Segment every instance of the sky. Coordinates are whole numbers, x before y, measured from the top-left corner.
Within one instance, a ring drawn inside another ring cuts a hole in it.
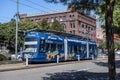
[[[63,10],[67,9],[67,5],[64,5],[60,3],[59,4],[49,3],[44,1],[46,0],[19,0],[19,14],[27,13],[28,14],[33,14],[37,13],[48,12],[46,13],[53,11],[53,12],[56,11]],[[15,18],[16,10],[16,1],[18,0],[0,0],[0,23],[4,23],[8,22],[13,18]]]

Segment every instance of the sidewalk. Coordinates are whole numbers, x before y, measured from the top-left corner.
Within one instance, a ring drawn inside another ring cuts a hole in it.
[[[46,67],[51,66],[55,66],[59,65],[70,64],[78,62],[77,63],[79,62],[77,61],[73,61],[71,62],[67,62],[53,63],[46,63],[40,64],[42,63],[38,64],[29,64],[27,67],[24,61],[24,63],[10,64],[6,64],[0,65],[0,72],[10,71],[19,70],[27,69],[34,68]]]
[[[36,68],[44,67],[53,66],[61,65],[68,64],[78,63],[81,62],[79,63],[89,61],[89,60],[84,60],[82,61],[77,61],[63,62],[58,63],[60,64],[55,63],[51,63],[39,64],[28,64],[30,65],[26,66],[25,62],[21,63],[11,64],[4,64],[0,65],[0,72],[10,71],[19,70],[25,69]],[[94,60],[90,60],[91,61],[98,61],[106,59],[107,58],[98,58]]]
[[[0,65],[0,72],[8,71],[17,70],[24,69],[28,67],[24,65],[26,64],[22,63],[18,63],[16,64],[6,64]]]

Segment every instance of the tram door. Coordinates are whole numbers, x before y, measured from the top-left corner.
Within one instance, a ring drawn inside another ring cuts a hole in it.
[[[87,50],[86,45],[82,44],[84,45],[81,45],[81,58],[83,59],[87,58]]]

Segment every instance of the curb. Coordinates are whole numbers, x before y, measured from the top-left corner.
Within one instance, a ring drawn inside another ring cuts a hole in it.
[[[26,66],[23,62],[23,65],[21,66],[17,66],[12,68],[8,68],[0,69],[0,72],[12,71],[19,70],[29,69],[34,68],[40,68],[45,67],[56,66],[68,64],[73,64],[78,63],[89,62],[89,61],[93,62],[107,59],[108,58],[103,59],[99,58],[101,59],[88,60],[76,61],[63,62],[57,63],[48,63],[44,64],[30,65]]]

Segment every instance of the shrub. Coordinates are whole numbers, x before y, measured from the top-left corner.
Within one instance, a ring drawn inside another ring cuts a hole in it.
[[[4,55],[0,53],[0,61],[4,61],[7,60],[7,57]]]

